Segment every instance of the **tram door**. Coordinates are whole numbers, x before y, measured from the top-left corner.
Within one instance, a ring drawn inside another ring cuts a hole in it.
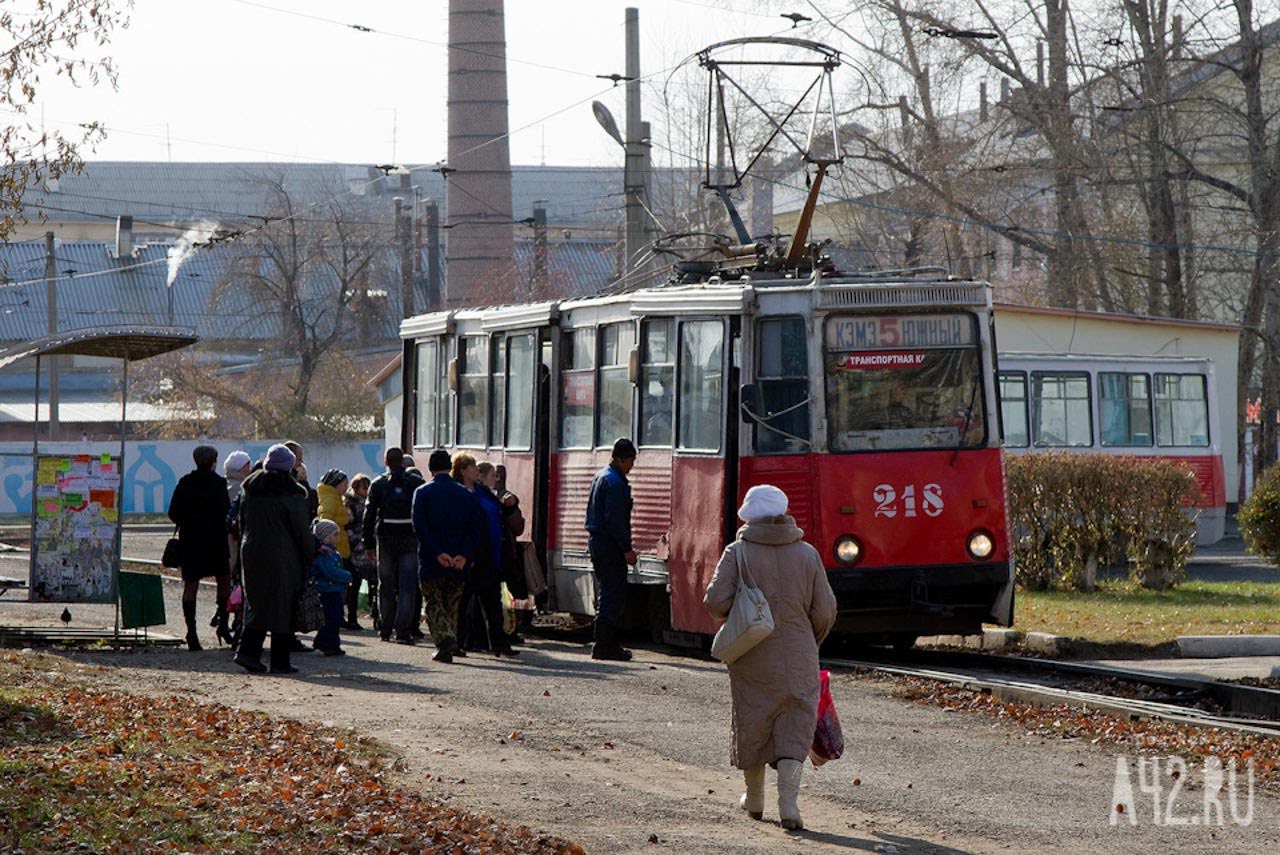
[[[703,605],[703,597],[726,542],[726,514],[736,497],[736,447],[726,426],[729,414],[736,412],[736,378],[733,374],[733,337],[737,332],[737,319],[731,323],[723,319],[678,319],[675,330],[677,366],[674,437],[672,460],[669,565],[671,624],[676,631],[714,633],[717,627]]]

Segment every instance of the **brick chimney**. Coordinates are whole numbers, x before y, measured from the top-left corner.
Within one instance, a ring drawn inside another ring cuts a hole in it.
[[[510,156],[508,140],[508,113],[503,0],[449,0],[448,153],[446,191],[446,307],[500,303],[513,300],[515,274]]]

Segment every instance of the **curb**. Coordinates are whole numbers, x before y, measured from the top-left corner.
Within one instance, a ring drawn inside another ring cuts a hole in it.
[[[1217,658],[1240,657],[1280,656],[1280,635],[1239,635],[1235,636],[1183,636],[1176,639],[1180,656],[1188,658]]]

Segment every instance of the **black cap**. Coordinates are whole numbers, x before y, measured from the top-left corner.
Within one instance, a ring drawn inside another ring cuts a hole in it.
[[[331,487],[335,487],[347,479],[346,475],[342,470],[335,468],[331,468],[324,473],[320,480],[320,483]]]
[[[436,449],[431,453],[428,463],[428,470],[433,473],[450,471],[451,466],[451,458],[448,452],[443,449]]]
[[[617,439],[612,448],[612,457],[616,459],[634,459],[637,455],[637,450],[631,439],[625,437]]]

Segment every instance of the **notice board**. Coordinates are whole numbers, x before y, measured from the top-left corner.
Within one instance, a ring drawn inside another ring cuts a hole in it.
[[[38,455],[35,461],[29,589],[29,600],[41,602],[115,603],[120,562],[119,522],[121,462],[118,455],[103,453],[99,455]]]

